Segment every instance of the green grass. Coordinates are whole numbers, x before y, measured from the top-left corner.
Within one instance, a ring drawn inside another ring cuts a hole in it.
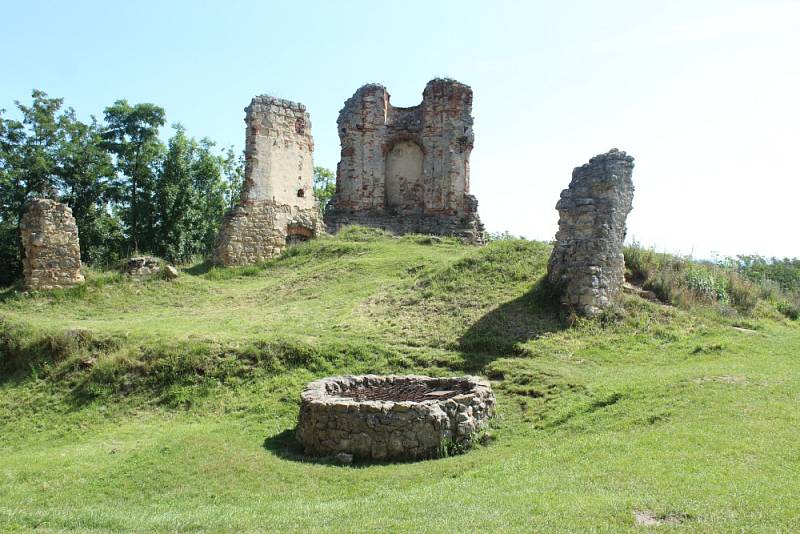
[[[292,247],[285,256],[257,267],[228,269],[188,266],[177,281],[129,282],[110,274],[90,273],[85,287],[39,295],[0,294],[0,531],[174,532],[179,531],[473,532],[478,531],[635,531],[634,510],[682,517],[682,524],[655,527],[660,530],[776,532],[800,530],[800,450],[796,444],[800,413],[800,327],[763,302],[747,314],[698,305],[686,310],[629,297],[607,317],[566,328],[541,283],[550,249],[546,244],[509,240],[474,249],[447,239],[440,243],[416,236],[395,238],[353,228],[341,236]],[[500,406],[491,430],[494,440],[463,455],[415,463],[342,466],[300,457],[291,435],[302,385],[318,376],[366,372],[477,373],[491,378]]]

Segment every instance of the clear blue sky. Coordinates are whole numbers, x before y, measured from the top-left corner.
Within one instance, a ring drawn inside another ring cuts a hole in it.
[[[557,227],[556,202],[574,167],[615,146],[636,156],[634,210],[628,220],[629,236],[660,249],[707,257],[715,252],[800,256],[798,181],[800,174],[800,2],[763,0],[496,2],[485,1],[327,2],[197,2],[162,0],[158,2],[55,2],[2,0],[0,107],[11,110],[14,100],[27,100],[33,87],[64,98],[85,119],[118,99],[159,104],[167,110],[169,122],[183,122],[190,134],[241,148],[244,140],[243,109],[253,95],[267,93],[305,103],[311,112],[317,164],[335,169],[339,150],[335,121],[345,99],[366,82],[386,84],[396,106],[416,105],[426,82],[436,76],[450,76],[473,86],[476,141],[472,157],[472,188],[487,228],[551,240]]]

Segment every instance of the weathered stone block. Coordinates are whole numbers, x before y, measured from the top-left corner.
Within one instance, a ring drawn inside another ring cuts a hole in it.
[[[24,284],[27,289],[40,290],[69,287],[83,282],[84,278],[81,272],[80,250],[77,225],[69,207],[50,199],[36,199],[30,203],[21,220],[21,237],[24,250],[23,266]]]

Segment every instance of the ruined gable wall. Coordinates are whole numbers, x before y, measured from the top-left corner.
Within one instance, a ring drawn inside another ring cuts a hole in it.
[[[337,172],[337,191],[325,218],[331,232],[346,224],[361,224],[380,227],[398,233],[420,232],[447,235],[459,235],[475,242],[482,241],[482,226],[477,215],[477,200],[469,194],[469,157],[474,141],[471,112],[472,92],[468,86],[452,80],[437,79],[428,83],[423,94],[423,102],[418,106],[403,108],[391,107],[387,88],[376,84],[364,85],[348,100],[340,113],[338,124],[342,150]]]
[[[426,163],[426,174],[435,178],[428,181],[425,193],[425,207],[427,212],[456,213],[460,214],[468,211],[469,207],[466,196],[469,192],[469,158],[474,142],[472,110],[472,90],[466,85],[447,80],[433,80],[427,85],[423,94],[423,145],[427,154]]]
[[[280,254],[294,237],[305,239],[312,237],[324,230],[318,206],[313,194],[313,142],[310,118],[302,104],[263,95],[254,98],[246,109],[245,177],[240,204],[225,217],[215,248],[213,262],[227,265],[246,265],[261,262]]]
[[[26,289],[41,290],[67,287],[84,282],[84,278],[81,272],[81,265],[78,229],[71,210],[68,206],[49,199],[37,199],[32,201],[23,215],[21,223],[21,238],[24,249],[23,268],[24,282]]]
[[[386,122],[389,111],[389,95],[385,87],[375,84],[362,86],[346,103],[337,120],[341,146],[341,158],[337,168],[337,180],[336,205],[343,210],[361,211],[380,210],[384,209],[385,185],[383,178],[385,170],[384,146],[387,128]]]
[[[574,169],[570,186],[563,191],[556,207],[559,212],[559,227],[554,248],[548,266],[548,280],[560,289],[562,305],[582,315],[594,315],[613,303],[624,281],[624,266],[623,247],[626,230],[626,218],[631,210],[634,190],[632,181],[633,159],[624,152],[615,149],[592,158],[589,163]]]

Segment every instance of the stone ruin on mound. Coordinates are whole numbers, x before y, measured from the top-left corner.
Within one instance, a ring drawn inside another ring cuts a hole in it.
[[[473,145],[472,91],[470,87],[454,80],[436,79],[426,84],[421,105],[405,108],[391,106],[388,90],[381,85],[371,84],[361,87],[345,104],[337,120],[341,145],[341,159],[337,167],[336,192],[324,216],[328,229],[331,233],[348,224],[358,224],[382,228],[398,234],[415,233],[459,236],[472,243],[483,243],[483,227],[477,214],[477,200],[469,192],[469,158]]]
[[[40,290],[69,287],[83,282],[84,278],[81,272],[81,265],[78,229],[71,210],[68,206],[49,199],[36,199],[31,202],[21,220],[21,237],[24,250],[23,267],[25,289]]]
[[[280,254],[287,245],[295,241],[303,241],[313,237],[324,230],[321,214],[313,193],[313,142],[309,116],[304,105],[263,95],[253,98],[246,110],[245,180],[239,205],[225,217],[215,248],[213,258],[214,263],[229,265],[244,265],[257,263]]]
[[[548,281],[559,289],[562,303],[565,307],[582,315],[593,316],[611,304],[620,291],[623,283],[625,270],[623,252],[627,216],[631,210],[634,189],[631,177],[634,165],[632,157],[615,149],[592,158],[589,163],[574,169],[571,182],[568,189],[563,190],[556,207],[560,214],[556,243],[548,264]]]

